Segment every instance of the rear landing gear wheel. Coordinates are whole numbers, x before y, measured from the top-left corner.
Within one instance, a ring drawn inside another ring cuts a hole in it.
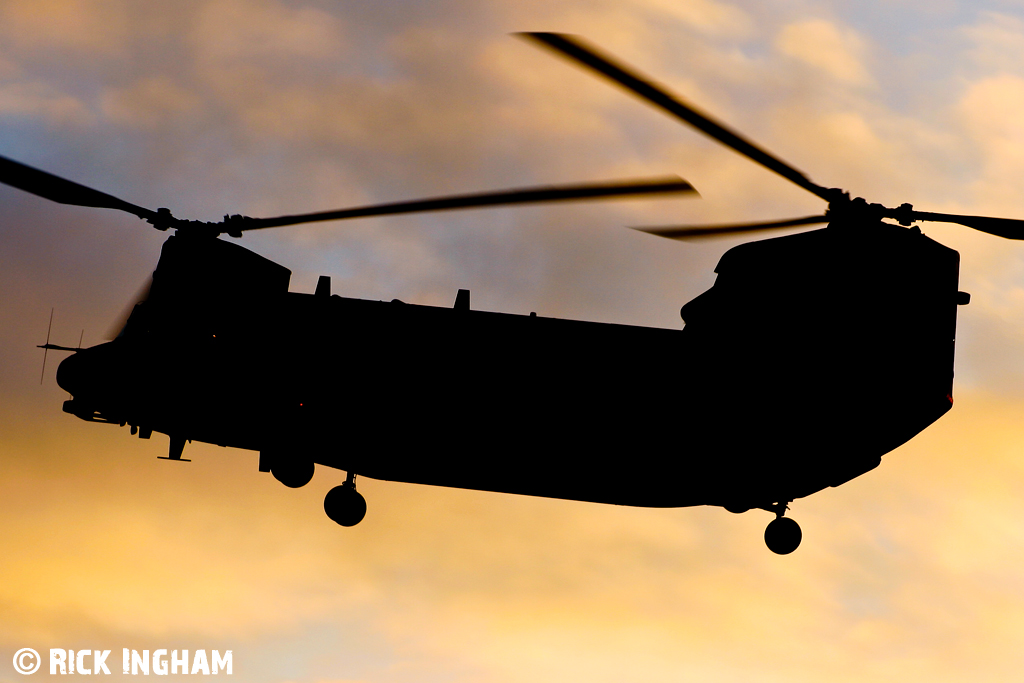
[[[796,550],[802,539],[802,532],[798,524],[792,519],[779,516],[768,525],[764,534],[764,539],[769,549],[776,554],[783,555],[789,554]]]
[[[350,473],[345,483],[330,490],[324,500],[324,510],[328,517],[339,525],[346,527],[356,526],[364,517],[367,509],[365,498],[355,490],[354,476]]]

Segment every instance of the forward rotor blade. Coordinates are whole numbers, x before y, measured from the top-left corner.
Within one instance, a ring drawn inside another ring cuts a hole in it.
[[[267,218],[245,218],[239,229],[243,231],[312,222],[387,215],[522,204],[625,197],[679,193],[698,194],[689,183],[676,176],[667,176],[656,178],[613,182],[518,189],[487,193],[462,195],[382,204],[332,211]]]
[[[109,340],[113,340],[119,336],[127,324],[128,320],[138,304],[142,303],[148,300],[153,284],[153,277],[152,273],[127,304],[120,314],[106,331],[105,338]]]
[[[830,219],[824,215],[819,215],[778,221],[736,224],[694,226],[637,227],[633,229],[659,236],[674,239],[704,238],[769,230],[797,226],[828,223]]]
[[[62,204],[115,209],[125,211],[141,218],[155,218],[157,213],[107,194],[12,160],[0,156],[0,183],[5,184]]]
[[[531,39],[604,76],[652,104],[687,123],[729,147],[827,201],[831,201],[835,192],[811,181],[801,172],[722,125],[625,65],[619,64],[584,42],[579,37],[565,34],[535,32],[516,34],[522,37]]]
[[[963,225],[990,234],[1010,239],[1020,240],[1024,239],[1024,220],[978,216],[913,211],[911,215],[914,220],[953,223]]]

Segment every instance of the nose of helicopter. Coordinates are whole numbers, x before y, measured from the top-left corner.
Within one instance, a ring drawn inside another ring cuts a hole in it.
[[[82,357],[82,353],[78,352],[73,354],[62,361],[57,368],[56,379],[58,385],[63,389],[67,391],[73,396],[79,393],[83,385],[84,376],[86,373],[87,360]]]
[[[64,402],[63,410],[87,421],[122,422],[123,404],[119,371],[120,365],[118,354],[121,350],[111,342],[79,351],[64,359],[57,368],[56,378],[58,385],[72,395],[72,399]]]

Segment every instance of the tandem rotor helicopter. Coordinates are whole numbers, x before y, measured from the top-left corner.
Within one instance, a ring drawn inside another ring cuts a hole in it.
[[[1,157],[0,182],[61,203],[124,210],[174,234],[166,240],[147,295],[137,303],[115,340],[85,349],[46,343],[42,348],[74,352],[57,369],[57,383],[72,395],[63,410],[84,420],[122,425],[146,440],[156,431],[170,436],[169,460],[181,461],[187,440],[259,451],[259,467],[290,487],[303,487],[319,465],[346,471],[346,481],[326,494],[324,512],[343,527],[361,522],[367,505],[354,486],[356,477],[653,508],[715,505],[737,513],[756,508],[776,514],[764,532],[768,548],[781,555],[794,551],[802,539],[798,524],[784,515],[792,501],[858,477],[951,409],[957,306],[970,300],[958,287],[959,254],[922,234],[915,221],[953,222],[1001,237],[1024,240],[1024,220],[919,212],[907,203],[892,209],[816,184],[799,171],[572,35],[534,32],[521,35],[585,67],[828,202],[823,214],[763,223],[640,229],[669,238],[721,235],[820,224],[826,228],[738,245],[722,255],[714,286],[682,307],[682,331],[471,310],[468,290],[460,290],[451,309],[332,296],[329,278],[321,277],[313,294],[288,292],[290,270],[224,239],[252,230],[345,218],[525,203],[695,192],[680,178],[536,188],[421,200],[273,218],[226,217],[220,224],[181,220],[165,209],[154,211]]]

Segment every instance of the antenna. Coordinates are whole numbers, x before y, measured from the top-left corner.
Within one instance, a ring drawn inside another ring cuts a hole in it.
[[[40,384],[42,386],[45,372],[46,360],[49,348],[50,335],[52,327],[52,321],[54,313],[54,308],[51,308],[46,341],[44,348],[44,355],[40,378]],[[84,329],[83,334],[84,336]]]

